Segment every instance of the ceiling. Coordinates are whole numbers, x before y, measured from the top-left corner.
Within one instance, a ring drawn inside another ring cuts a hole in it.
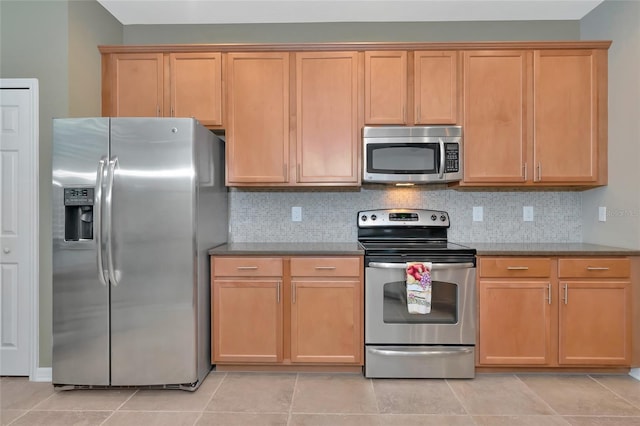
[[[600,4],[602,0],[427,0],[292,0],[286,1],[256,0],[97,0],[124,25],[145,24],[210,24],[233,23],[280,23],[303,22],[413,22],[436,21],[492,21],[545,20],[579,20]]]

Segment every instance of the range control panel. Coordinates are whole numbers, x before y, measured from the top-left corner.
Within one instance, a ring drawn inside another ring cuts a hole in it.
[[[369,227],[416,226],[443,227],[449,227],[450,223],[448,213],[443,211],[416,209],[381,209],[379,210],[370,210],[358,212],[358,227],[362,228]]]

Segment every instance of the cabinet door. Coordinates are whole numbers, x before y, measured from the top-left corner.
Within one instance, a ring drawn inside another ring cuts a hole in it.
[[[630,281],[613,281],[604,280],[599,282],[571,280],[560,280],[559,337],[559,364],[564,365],[630,365],[631,357],[631,314]]]
[[[281,280],[264,280],[253,278],[249,279],[213,280],[212,311],[213,318],[212,325],[213,362],[229,362],[233,363],[252,362],[280,362],[282,358],[283,339],[282,324]]]
[[[359,160],[359,132],[360,126],[358,118],[358,58],[356,52],[305,52],[296,54],[297,106],[297,139],[296,143],[297,159],[297,183],[324,183],[356,185],[360,183]]]
[[[479,364],[484,365],[546,365],[552,362],[553,347],[551,334],[552,330],[552,289],[549,281],[527,280],[498,281],[488,280],[480,280],[479,285]]]
[[[163,116],[163,89],[164,83],[163,54],[146,53],[144,54],[113,54],[111,60],[111,108],[110,115],[121,117],[150,117]]]
[[[222,105],[221,53],[174,53],[170,55],[171,105],[170,117],[194,117],[199,120],[201,124],[211,126],[222,124]]]
[[[528,179],[527,162],[527,151],[529,134],[527,117],[530,99],[529,68],[530,54],[522,51],[471,51],[464,54],[464,183],[505,183],[524,182]]]
[[[243,184],[286,183],[288,179],[289,135],[289,53],[228,53],[227,58],[227,117],[226,136],[227,168],[226,180],[229,185]]]
[[[407,95],[407,53],[403,51],[366,51],[365,56],[365,124],[406,124]]]
[[[458,82],[457,63],[458,53],[454,51],[419,51],[414,53],[414,86],[415,120],[416,124],[457,124],[457,113]]]
[[[536,51],[534,58],[534,143],[535,182],[592,182],[597,180],[597,112],[598,96],[596,70],[596,60],[593,50],[553,50],[549,51]]]
[[[292,281],[291,330],[291,362],[332,363],[361,363],[362,349],[363,345],[361,327],[362,317],[360,287],[360,280],[349,280],[303,281],[294,279]]]

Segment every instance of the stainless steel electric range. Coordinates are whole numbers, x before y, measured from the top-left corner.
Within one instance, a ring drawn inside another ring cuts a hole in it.
[[[358,212],[358,239],[365,251],[365,376],[381,378],[474,378],[476,326],[476,250],[449,242],[446,235],[450,222],[448,213],[443,211],[412,209],[383,209]],[[430,262],[432,283],[431,310],[428,314],[410,314],[407,308],[406,283],[406,262]]]

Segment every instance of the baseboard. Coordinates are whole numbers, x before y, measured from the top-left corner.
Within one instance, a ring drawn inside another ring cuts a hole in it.
[[[48,367],[50,368],[38,368],[35,372],[35,374],[30,377],[30,381],[39,382],[51,382],[52,380],[52,368]]]
[[[632,368],[630,371],[629,375],[636,379],[640,381],[640,368]]]

